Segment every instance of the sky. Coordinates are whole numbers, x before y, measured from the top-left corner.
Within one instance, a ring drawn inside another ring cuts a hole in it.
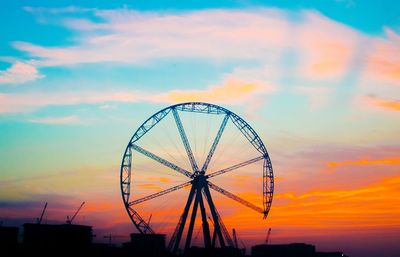
[[[251,125],[266,145],[274,168],[275,192],[270,214],[266,220],[253,211],[213,192],[213,196],[228,228],[236,227],[239,236],[248,249],[254,244],[263,243],[268,228],[272,228],[270,243],[304,242],[313,244],[321,251],[342,251],[351,256],[396,256],[400,251],[400,118],[400,4],[395,1],[324,0],[316,1],[176,1],[17,1],[5,0],[0,3],[0,166],[0,218],[4,225],[18,225],[36,220],[45,202],[49,203],[45,223],[61,223],[78,208],[82,201],[87,202],[75,222],[93,226],[98,241],[108,234],[126,236],[135,231],[124,208],[120,193],[119,176],[121,160],[127,143],[137,128],[149,117],[163,108],[180,102],[201,101],[220,105],[236,113]],[[139,155],[133,184],[138,195],[164,189],[185,181]],[[142,213],[146,218],[152,215],[152,223],[158,231],[168,233],[184,205],[180,201],[189,194],[187,187],[144,207]],[[215,180],[220,186],[260,204],[262,171],[248,167]],[[179,158],[182,148],[175,126],[167,121],[145,139],[150,150]],[[184,123],[192,138],[197,137],[196,154],[205,156],[200,149],[208,147],[220,122],[207,118],[182,114]],[[241,153],[246,159],[245,144],[228,123],[227,134],[221,138],[228,147],[219,151],[211,170],[217,170],[235,163]]]

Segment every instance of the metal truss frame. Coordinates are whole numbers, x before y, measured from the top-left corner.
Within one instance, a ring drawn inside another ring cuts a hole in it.
[[[190,248],[195,220],[199,207],[202,223],[204,243],[206,248],[214,247],[217,239],[220,247],[235,246],[214,204],[209,188],[214,190],[243,205],[263,214],[266,219],[271,207],[274,189],[274,181],[272,164],[265,146],[261,139],[250,125],[235,113],[217,105],[199,102],[188,102],[167,107],[148,118],[134,133],[125,150],[122,161],[120,173],[120,183],[122,198],[126,209],[134,225],[141,234],[156,233],[133,207],[142,203],[189,186],[191,187],[186,204],[169,242],[168,249],[173,252],[177,252],[181,242],[186,223],[189,220],[184,248],[185,252]],[[174,171],[185,176],[190,180],[184,183],[138,199],[131,200],[131,179],[132,161],[134,153],[142,154]],[[184,147],[191,165],[192,172],[178,166],[141,147],[136,143],[150,130],[165,118],[171,111],[173,116]],[[200,170],[192,151],[178,112],[190,112],[214,115],[225,115],[205,161]],[[238,169],[259,161],[263,160],[263,178],[262,193],[263,197],[262,208],[210,182],[209,179]],[[206,175],[206,171],[221,138],[224,130],[229,120],[235,125],[254,148],[261,154],[251,159]],[[213,236],[211,237],[210,227],[207,220],[206,207],[211,213],[212,218],[208,217],[213,222]]]

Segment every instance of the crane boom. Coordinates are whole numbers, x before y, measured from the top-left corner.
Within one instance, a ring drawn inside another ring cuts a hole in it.
[[[72,222],[75,218],[85,203],[86,202],[82,202],[82,203],[75,213],[70,220],[68,216],[67,218],[67,222],[68,224],[72,224]]]
[[[46,202],[43,209],[40,217],[37,221],[38,224],[41,224],[42,220],[48,204],[48,202]]]

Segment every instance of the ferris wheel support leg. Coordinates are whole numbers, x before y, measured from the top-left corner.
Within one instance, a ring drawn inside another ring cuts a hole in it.
[[[194,226],[197,213],[198,206],[199,202],[199,198],[198,195],[200,190],[198,188],[196,191],[196,196],[192,210],[190,223],[189,226],[186,239],[184,253],[186,254],[188,251],[190,247],[193,231]]]
[[[203,233],[205,248],[210,248],[211,246],[211,242],[209,225],[207,219],[207,217],[204,204],[203,197],[201,193],[202,192],[198,193],[199,197],[199,203],[201,212],[202,220]]]
[[[212,240],[212,246],[214,249],[216,242],[216,231],[214,226],[214,230]]]
[[[214,228],[218,237],[220,244],[221,248],[225,247],[225,242],[221,231],[220,224],[217,213],[216,212],[214,203],[213,203],[211,195],[207,184],[205,187],[204,185],[204,191],[206,195],[207,201],[209,205],[211,213],[213,218],[214,224]]]
[[[181,222],[179,225],[178,233],[177,234],[176,239],[172,238],[171,239],[171,240],[175,240],[175,243],[173,247],[173,252],[176,253],[179,247],[179,246],[183,231],[186,221],[191,204],[192,203],[195,192],[195,188],[193,185],[189,194],[188,200],[184,209],[184,211],[181,218]]]

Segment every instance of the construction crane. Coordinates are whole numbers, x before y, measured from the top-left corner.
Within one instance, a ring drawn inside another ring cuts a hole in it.
[[[269,228],[267,234],[265,241],[266,244],[268,244],[271,232],[271,228]]]
[[[48,203],[46,202],[42,211],[40,218],[37,218],[37,224],[41,224],[43,217],[47,207]]]
[[[75,213],[70,220],[69,216],[67,216],[67,220],[66,223],[68,224],[72,224],[73,221],[81,209],[85,203],[86,202],[82,202],[82,203]]]
[[[245,255],[246,251],[246,247],[243,241],[239,239],[241,244],[243,247],[244,248],[240,248],[239,246],[237,234],[235,228],[234,229],[233,227],[232,232],[234,243],[234,247],[240,250],[243,256]]]
[[[226,242],[230,247],[234,247],[234,244],[226,227],[222,221],[222,220],[219,214],[215,208],[216,215],[217,215],[221,231],[222,231],[223,235],[225,238]],[[215,224],[209,215],[208,218],[210,220],[214,227],[214,230],[212,240],[212,247],[215,247],[217,232],[215,229]],[[220,243],[221,245],[221,242]]]

